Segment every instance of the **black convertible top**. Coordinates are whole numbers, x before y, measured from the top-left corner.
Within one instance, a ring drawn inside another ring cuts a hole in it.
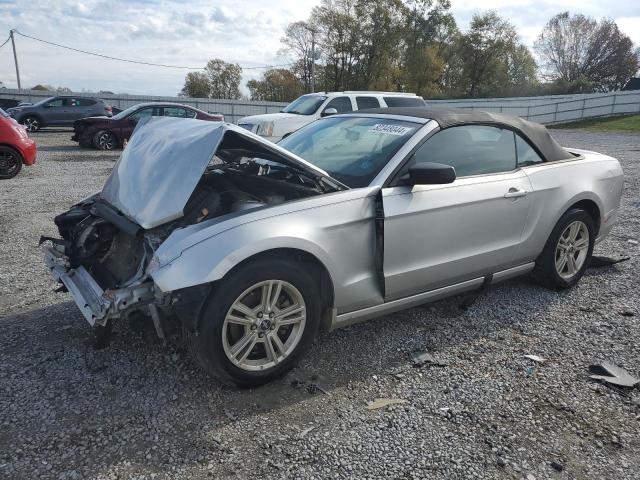
[[[509,128],[518,132],[531,144],[546,161],[553,161],[574,158],[571,154],[555,141],[543,125],[514,116],[478,110],[433,108],[427,107],[397,107],[393,108],[382,108],[362,110],[357,112],[366,113],[396,115],[435,120],[442,129],[454,126],[471,124],[492,125]]]

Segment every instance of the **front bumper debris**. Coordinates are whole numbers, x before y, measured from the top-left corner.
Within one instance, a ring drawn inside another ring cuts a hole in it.
[[[42,245],[45,262],[55,280],[63,283],[73,298],[76,304],[90,325],[106,325],[108,320],[124,316],[127,312],[158,301],[154,284],[150,281],[124,288],[104,291],[85,268],[81,266],[75,269],[71,269],[67,258],[57,245]]]

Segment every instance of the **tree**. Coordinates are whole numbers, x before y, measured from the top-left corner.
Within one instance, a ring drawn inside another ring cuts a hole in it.
[[[250,80],[247,84],[251,94],[251,99],[259,100],[285,102],[289,102],[301,95],[304,91],[304,85],[296,76],[292,71],[285,69],[271,69],[264,72],[261,80]]]
[[[456,52],[459,57],[459,64],[461,69],[458,88],[469,97],[495,96],[502,95],[522,82],[529,83],[535,81],[535,61],[526,47],[519,43],[514,26],[507,21],[498,16],[496,12],[491,11],[481,15],[475,14],[472,19],[469,31],[459,35],[456,44]]]
[[[638,69],[639,53],[633,50],[633,44],[630,38],[621,32],[613,20],[603,19],[599,22],[594,19],[579,14],[571,16],[567,11],[552,17],[546,25],[535,44],[535,48],[543,62],[546,77],[553,81],[562,82],[571,88],[571,83],[592,84],[594,89],[600,91],[618,90],[623,87]]]
[[[299,21],[289,24],[281,41],[285,46],[284,52],[293,55],[296,59],[293,64],[291,70],[300,80],[303,83],[305,91],[310,91],[311,87],[311,63],[316,59],[312,59],[312,39],[314,27],[308,23],[303,21]],[[316,49],[316,56],[320,57],[320,48],[317,44]]]
[[[53,91],[54,89],[55,88],[49,85],[37,84],[37,85],[31,88],[31,90],[46,91]]]
[[[238,64],[227,63],[220,59],[213,59],[208,62],[205,69],[209,84],[209,97],[220,99],[236,99],[240,98],[239,86],[241,81],[242,69]]]
[[[203,98],[208,98],[210,95],[210,88],[208,76],[202,72],[188,72],[185,78],[185,83],[180,93],[180,94],[188,97]]]
[[[450,46],[455,39],[458,31],[455,21],[449,10],[451,3],[447,0],[434,1],[432,0],[409,0],[407,6],[403,27],[405,49],[403,61],[402,76],[402,83],[408,91],[414,92],[427,98],[442,95],[452,82],[447,81],[455,67],[452,64],[452,50]]]

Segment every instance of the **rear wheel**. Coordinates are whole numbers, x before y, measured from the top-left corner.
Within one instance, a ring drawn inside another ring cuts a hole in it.
[[[27,116],[22,120],[22,124],[24,125],[27,130],[27,131],[31,133],[36,132],[42,128],[42,124],[39,118],[34,116]]]
[[[536,265],[533,272],[533,278],[539,283],[546,287],[558,290],[568,288],[576,284],[584,274],[590,260],[595,242],[596,230],[595,222],[589,213],[581,209],[572,209],[563,215],[552,232],[542,253],[536,261]]]
[[[13,148],[6,146],[0,146],[0,179],[9,179],[14,177],[21,171],[23,160],[20,154]]]
[[[206,372],[223,380],[246,386],[264,384],[284,374],[291,369],[309,348],[318,330],[320,314],[320,308],[314,279],[298,264],[284,259],[262,259],[242,266],[221,281],[208,300],[202,314],[199,335],[190,334],[189,342],[193,356]]]
[[[99,131],[94,135],[93,139],[93,143],[96,148],[103,150],[112,150],[116,148],[117,144],[115,136],[111,132],[107,131]]]

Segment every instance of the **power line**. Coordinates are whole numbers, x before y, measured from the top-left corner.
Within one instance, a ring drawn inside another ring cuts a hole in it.
[[[161,64],[135,60],[121,58],[83,50],[49,41],[28,35],[14,29],[14,32],[24,37],[46,44],[51,45],[76,52],[122,62],[152,66],[177,69],[198,70],[204,70],[205,68],[201,67],[179,66],[175,65]],[[292,65],[290,62],[289,64],[256,66],[240,66],[243,70],[275,68],[280,67],[284,67]]]
[[[10,36],[0,45],[0,49],[10,41],[11,37]]]

